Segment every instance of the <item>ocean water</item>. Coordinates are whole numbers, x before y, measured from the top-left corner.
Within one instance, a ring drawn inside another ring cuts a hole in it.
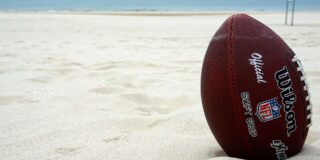
[[[244,10],[266,10],[264,11],[273,10],[284,10],[286,2],[286,0],[0,0],[0,10],[92,10],[119,11],[133,11],[137,10],[158,11],[221,11]],[[320,0],[296,0],[296,10],[320,10]]]

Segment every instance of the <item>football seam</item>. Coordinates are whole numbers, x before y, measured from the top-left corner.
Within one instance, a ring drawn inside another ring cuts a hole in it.
[[[304,102],[302,103],[306,106],[304,110],[304,115],[305,115],[304,119],[304,123],[305,125],[303,131],[303,138],[306,138],[306,136],[308,132],[308,130],[312,124],[312,107],[311,98],[310,100],[311,95],[309,91],[309,84],[307,80],[306,75],[304,71],[303,67],[300,60],[294,52],[292,50],[292,54],[288,53],[290,52],[285,52],[288,57],[291,57],[288,59],[290,67],[293,69],[295,76],[295,78],[297,78],[299,82],[299,86],[301,85],[301,82],[304,83],[303,88],[299,87],[299,93],[300,91],[302,99]],[[281,43],[286,46],[288,45],[282,41],[278,41]],[[297,68],[293,65],[294,63],[299,66]],[[301,73],[301,77],[300,75]]]
[[[230,89],[232,102],[233,102],[234,112],[236,113],[233,113],[236,120],[238,120],[240,126],[239,127],[240,134],[242,138],[244,150],[245,152],[251,154],[247,156],[254,157],[254,155],[249,153],[253,153],[252,147],[250,143],[248,135],[245,134],[246,132],[243,125],[244,121],[242,118],[240,108],[239,110],[240,103],[238,100],[238,98],[236,98],[238,91],[236,87],[236,83],[235,76],[236,78],[235,67],[235,62],[234,57],[232,39],[233,41],[233,36],[234,22],[235,16],[233,16],[230,21],[228,29],[229,28],[227,48],[227,56],[229,72]]]
[[[306,132],[302,135],[306,135],[308,129],[312,124],[312,107],[311,98],[310,100],[311,95],[309,91],[309,85],[302,65],[300,60],[295,53],[293,57],[290,62],[290,63],[298,80],[300,84],[299,87],[303,82],[303,89],[300,87],[299,88],[300,93],[302,93],[301,96],[304,102],[303,104],[306,106],[305,110],[305,116],[304,120],[305,128],[304,132]],[[296,63],[297,67],[296,67],[291,64]]]
[[[255,37],[245,36],[233,35],[234,38],[239,39],[245,39],[256,40],[260,40],[262,38],[271,39],[275,39],[274,37],[270,36],[261,36]],[[214,36],[211,41],[216,40],[223,40],[228,38],[229,34],[221,34],[223,35]]]

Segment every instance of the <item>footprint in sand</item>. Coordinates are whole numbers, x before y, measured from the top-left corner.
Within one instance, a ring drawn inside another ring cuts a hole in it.
[[[83,65],[83,64],[76,62],[69,62],[65,63],[60,64],[67,67],[78,67]]]
[[[170,119],[160,119],[156,120],[153,122],[147,125],[148,128],[153,128],[168,121]]]
[[[39,101],[40,100],[30,99],[32,98],[28,98],[20,100],[17,102],[22,103],[30,103],[28,104],[34,103],[38,103]]]
[[[128,135],[129,137],[129,133],[125,133],[115,136],[104,139],[102,141],[106,143],[114,142],[122,140],[128,141],[127,140]]]
[[[111,69],[119,66],[119,62],[114,62],[110,61],[112,62],[98,63],[94,64],[89,66],[88,69],[96,71],[102,71]]]
[[[125,82],[127,83],[123,83],[122,86],[126,88],[136,88],[136,87],[133,83],[129,82]]]
[[[101,87],[99,88],[91,89],[90,92],[98,94],[108,94],[117,93],[121,90],[120,89],[109,87]]]
[[[65,76],[69,74],[70,74],[70,73],[75,71],[75,69],[71,68],[57,68],[59,69],[55,69],[54,72],[56,74],[60,76]]]
[[[80,69],[75,69],[72,67],[52,67],[52,69],[46,68],[37,68],[33,69],[33,71],[40,72],[44,72],[49,75],[55,75],[61,77],[61,76],[65,76],[75,71],[79,70]],[[45,82],[49,79],[46,75],[45,77],[40,77],[28,79],[34,82],[45,83],[47,83]]]
[[[128,94],[122,95],[122,97],[139,105],[141,107],[137,107],[133,108],[135,110],[139,112],[139,115],[144,116],[149,116],[155,114],[168,114],[176,111],[180,109],[185,107],[187,103],[188,104],[194,103],[194,101],[190,100],[191,99],[186,96],[182,95],[170,98],[165,99],[156,97],[152,97],[141,94],[136,93],[134,94]]]
[[[141,107],[138,107],[134,108],[134,109],[139,112],[139,115],[144,116],[151,116],[153,111],[153,109],[151,108]]]
[[[77,151],[79,149],[77,148],[70,148],[60,147],[62,148],[57,148],[55,149],[55,153],[57,153],[63,155],[70,155]]]
[[[13,53],[7,53],[3,54],[0,54],[1,57],[17,57],[17,55]]]
[[[100,67],[95,70],[99,71],[103,71],[111,69],[117,67],[114,65],[105,65],[107,66]]]
[[[168,106],[162,106],[164,107],[158,106],[153,107],[147,106],[143,106],[145,107],[138,107],[132,108],[137,111],[138,111],[140,116],[150,116],[154,114],[161,114],[161,115],[170,113],[174,111],[175,110],[176,110],[175,108],[171,107],[171,108]]]
[[[124,99],[141,105],[149,105],[154,103],[158,103],[162,101],[162,99],[153,97],[151,97],[145,94],[136,93],[132,93],[130,94],[123,94],[119,97],[125,98]]]
[[[8,105],[18,103],[37,103],[38,101],[39,100],[35,100],[24,96],[15,95],[17,96],[0,96],[0,105]]]
[[[35,83],[45,84],[49,83],[49,80],[50,78],[46,76],[42,77],[32,78],[28,79],[28,80]]]

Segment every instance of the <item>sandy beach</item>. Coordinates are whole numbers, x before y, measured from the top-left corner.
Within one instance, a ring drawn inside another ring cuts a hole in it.
[[[181,13],[138,13],[134,14],[124,13],[98,13],[20,12],[0,12],[0,159],[5,160],[65,159],[92,160],[188,160],[229,159],[216,142],[207,124],[202,107],[200,93],[200,78],[202,63],[209,41],[218,28],[231,13],[205,13],[201,14]],[[268,25],[282,37],[301,59],[310,84],[313,106],[313,124],[302,152],[291,159],[301,159],[316,160],[320,158],[320,77],[320,12],[297,12],[295,18],[296,26],[284,26],[284,14],[275,12],[251,12],[250,15]]]

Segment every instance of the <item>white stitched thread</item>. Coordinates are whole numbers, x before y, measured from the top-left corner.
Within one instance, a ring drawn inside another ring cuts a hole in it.
[[[312,106],[309,104],[307,108],[308,111],[312,109]]]
[[[302,67],[302,70],[300,71],[304,77],[306,74],[303,69]]]
[[[305,99],[305,101],[309,101],[310,100],[309,96],[306,96]]]
[[[301,67],[297,67],[297,71],[299,72],[303,69]]]
[[[295,55],[292,59],[291,61],[294,63],[297,63],[298,67],[295,69],[299,72],[300,72],[302,76],[300,77],[300,81],[304,82],[305,85],[303,86],[303,90],[307,92],[307,96],[305,97],[305,101],[309,102],[309,104],[306,108],[306,109],[308,112],[307,119],[311,121],[307,124],[307,126],[305,127],[309,128],[312,124],[312,105],[310,100],[311,96],[309,90],[309,85],[307,81],[306,74],[303,69],[301,62],[297,56]]]
[[[309,115],[308,113],[307,119],[311,119],[312,115],[312,111]]]
[[[310,100],[311,98],[311,92],[310,94],[309,90],[307,90],[307,93],[309,97]]]
[[[298,61],[298,60],[297,56],[294,56],[292,60],[292,62],[294,62]]]

